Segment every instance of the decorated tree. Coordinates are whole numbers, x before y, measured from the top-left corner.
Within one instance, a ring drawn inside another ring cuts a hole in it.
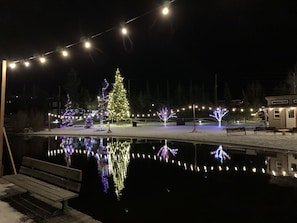
[[[67,95],[67,101],[65,105],[65,111],[63,115],[62,116],[62,125],[71,126],[73,125],[74,113],[73,109],[72,108],[72,103],[69,93]]]
[[[158,117],[163,121],[165,126],[167,126],[167,122],[170,118],[175,117],[176,117],[176,113],[173,112],[173,110],[168,110],[168,108],[167,107],[163,107],[159,112],[157,112]]]
[[[103,122],[105,119],[106,121],[107,113],[107,103],[109,98],[107,94],[106,96],[106,91],[109,86],[108,80],[104,79],[104,83],[101,90],[101,96],[98,96],[98,112],[100,123],[100,130],[102,130]]]
[[[123,78],[119,70],[119,69],[116,70],[115,79],[115,83],[113,84],[113,88],[109,95],[109,98],[107,108],[110,119],[115,120],[118,125],[119,121],[128,119],[130,116],[130,108],[129,103],[127,97],[127,92],[125,88],[124,89]]]
[[[213,114],[211,114],[208,116],[216,118],[219,124],[219,127],[221,127],[222,118],[229,112],[227,109],[223,109],[222,107],[218,107],[214,112],[213,110]]]

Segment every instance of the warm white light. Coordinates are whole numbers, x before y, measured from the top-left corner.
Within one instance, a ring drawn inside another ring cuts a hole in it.
[[[86,41],[84,45],[86,47],[84,48],[88,48],[87,49],[91,47],[91,43],[88,41]]]
[[[164,7],[162,10],[162,14],[165,15],[166,15],[170,12],[169,11],[168,7]]]
[[[25,61],[24,64],[27,68],[28,67],[30,66],[30,63],[27,61]]]
[[[9,67],[12,69],[16,68],[16,64],[15,63],[11,63],[10,62]]]
[[[40,57],[39,59],[41,63],[45,63],[46,61],[47,60],[43,57]]]
[[[125,27],[123,28],[122,29],[121,31],[123,35],[127,35],[128,32],[126,28]]]
[[[63,56],[66,57],[68,56],[68,52],[65,50],[63,50],[62,53]]]

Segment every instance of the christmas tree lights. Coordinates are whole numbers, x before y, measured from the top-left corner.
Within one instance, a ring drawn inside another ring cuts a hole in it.
[[[127,98],[127,92],[125,88],[124,89],[123,78],[119,70],[119,68],[117,68],[115,76],[115,83],[113,84],[113,88],[109,95],[109,98],[107,106],[108,114],[110,119],[115,120],[118,125],[119,121],[126,120],[130,118],[130,109],[129,102]]]

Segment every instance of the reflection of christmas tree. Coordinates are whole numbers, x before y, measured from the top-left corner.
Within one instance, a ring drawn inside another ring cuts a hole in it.
[[[62,137],[61,144],[60,142],[60,147],[62,148],[64,152],[64,156],[67,166],[71,167],[71,155],[73,154],[75,146],[74,144],[74,140],[73,137]]]
[[[108,191],[109,186],[109,182],[108,180],[111,174],[110,175],[110,171],[108,161],[108,152],[106,147],[104,146],[102,137],[100,137],[100,141],[99,146],[97,150],[96,156],[97,162],[98,173],[101,177],[101,179],[103,187],[104,192],[107,193]]]
[[[178,149],[173,149],[169,147],[168,147],[167,143],[167,139],[165,139],[165,143],[160,149],[157,154],[159,156],[160,156],[165,159],[168,159],[170,156],[171,155],[175,156],[177,153]]]
[[[221,162],[219,163],[223,163],[226,158],[231,159],[231,158],[223,149],[222,145],[220,145],[217,150],[213,151],[210,152],[211,155],[215,155],[213,156]]]
[[[97,141],[93,138],[95,137],[84,137],[84,145],[87,152],[87,153],[88,158],[92,153],[93,151],[93,147],[96,142]]]
[[[167,107],[163,107],[165,108],[160,109],[159,113],[158,111],[157,114],[162,121],[163,121],[165,126],[167,125],[167,122],[170,118],[175,117],[176,117],[176,114],[171,110],[169,111]]]
[[[69,94],[67,94],[67,101],[65,105],[65,111],[63,115],[62,116],[62,123],[61,123],[62,125],[71,126],[73,125],[74,113],[73,109],[72,108],[72,102],[70,98]]]
[[[115,192],[117,196],[118,200],[119,199],[121,195],[121,191],[125,188],[124,184],[127,174],[127,170],[130,160],[130,150],[131,146],[129,142],[125,141],[126,142],[122,142],[116,141],[117,142],[108,143],[107,147],[108,149],[108,155],[109,165],[113,178],[113,179],[115,186]]]

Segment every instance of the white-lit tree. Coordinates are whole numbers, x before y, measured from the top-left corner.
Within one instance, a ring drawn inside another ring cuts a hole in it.
[[[115,75],[115,83],[113,84],[113,88],[109,95],[109,98],[107,106],[108,114],[110,119],[115,120],[117,124],[122,120],[126,120],[126,119],[130,118],[130,109],[129,102],[127,98],[127,92],[125,88],[124,89],[123,78],[119,70],[119,68],[117,68]]]
[[[167,123],[170,118],[175,117],[176,117],[176,113],[174,112],[172,111],[174,110],[168,110],[168,108],[166,107],[164,107],[160,109],[161,110],[157,112],[158,117],[163,121],[165,126],[167,126]]]
[[[61,123],[62,125],[71,126],[75,123],[73,123],[74,116],[74,112],[72,108],[72,103],[69,93],[67,95],[67,101],[65,105],[65,112],[63,114],[61,120],[62,118],[62,123]]]
[[[107,80],[105,78],[104,81],[101,91],[101,96],[99,96],[97,97],[98,101],[98,112],[100,123],[100,130],[102,130],[103,122],[106,119],[107,115],[107,103],[109,99],[108,95],[106,95],[106,91],[109,86],[109,84]]]
[[[229,112],[226,108],[218,107],[214,112],[213,110],[213,114],[208,115],[211,117],[214,117],[218,122],[219,123],[219,127],[221,127],[222,118]]]

